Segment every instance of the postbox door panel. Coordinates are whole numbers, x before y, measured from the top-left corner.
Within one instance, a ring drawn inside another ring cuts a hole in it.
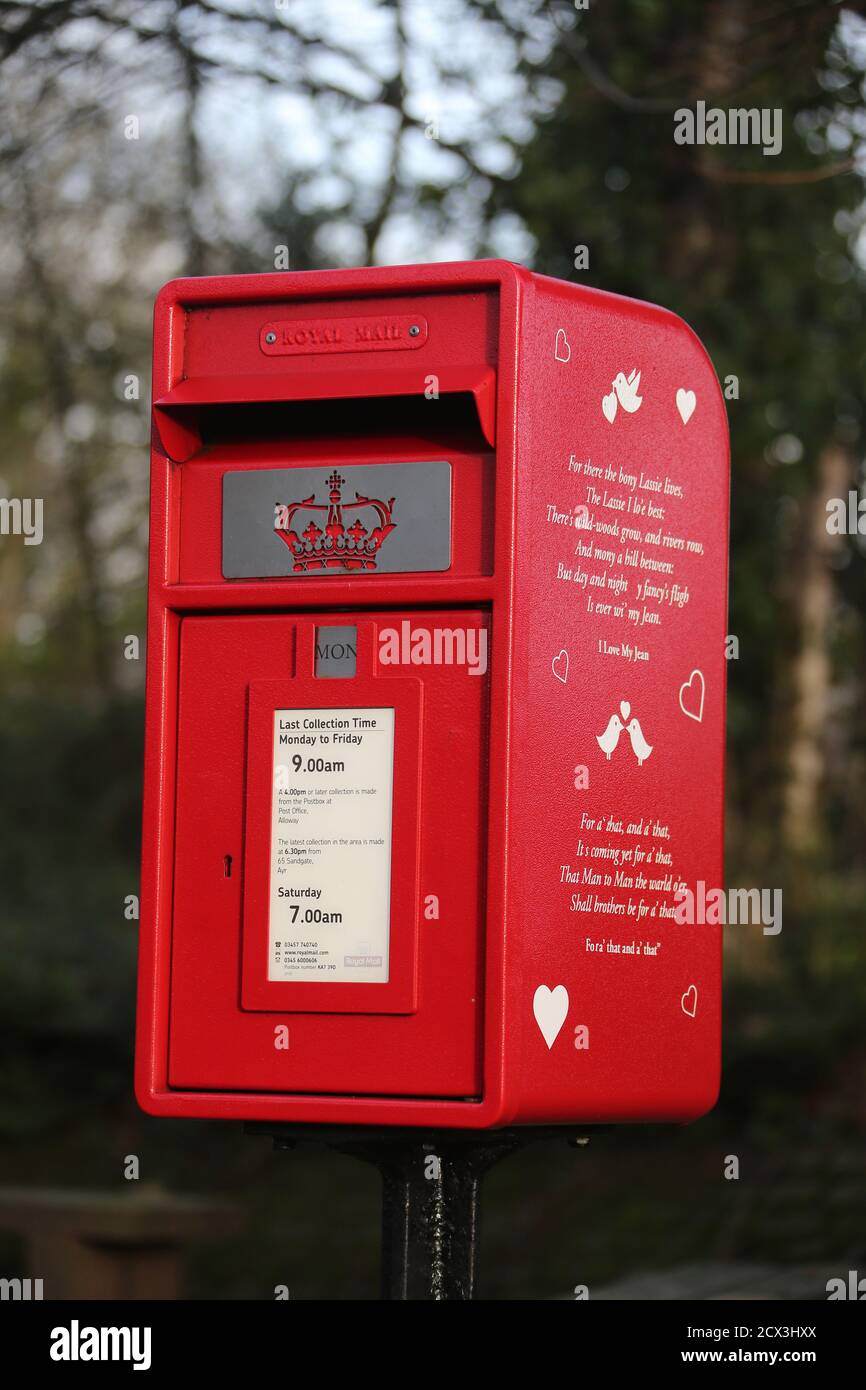
[[[479,610],[192,617],[181,622],[176,829],[169,1080],[174,1088],[472,1098],[481,1093],[482,960],[485,864],[489,613]]]

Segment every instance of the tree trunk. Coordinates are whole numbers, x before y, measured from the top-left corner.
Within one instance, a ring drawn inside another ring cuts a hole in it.
[[[782,821],[784,847],[794,855],[807,853],[819,846],[821,821],[820,803],[826,758],[825,728],[828,720],[832,677],[828,639],[834,604],[834,581],[829,561],[840,540],[827,531],[827,501],[833,497],[846,497],[852,474],[849,456],[839,444],[828,444],[819,456],[816,484],[804,521],[804,537],[799,559],[800,578],[795,601],[799,616],[799,644],[791,672],[792,709]]]

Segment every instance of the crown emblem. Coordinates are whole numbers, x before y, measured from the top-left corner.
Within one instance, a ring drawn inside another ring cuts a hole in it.
[[[290,549],[294,557],[293,572],[305,572],[334,569],[367,571],[376,569],[376,557],[383,543],[396,527],[392,519],[393,497],[387,502],[355,493],[354,502],[342,501],[342,489],[346,481],[335,469],[327,480],[329,501],[318,503],[314,493],[299,502],[275,505],[275,531]],[[352,521],[347,527],[345,518]]]

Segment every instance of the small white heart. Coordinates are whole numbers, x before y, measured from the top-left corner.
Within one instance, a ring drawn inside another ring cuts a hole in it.
[[[556,334],[555,345],[555,359],[560,362],[566,363],[570,361],[571,349],[564,329],[558,329]]]
[[[696,1014],[697,1004],[697,989],[695,985],[691,985],[687,991],[681,997],[681,1006],[684,1013],[689,1017],[694,1018]]]
[[[602,409],[605,416],[610,423],[613,422],[617,412],[617,407],[618,403],[616,393],[613,391],[602,397]]]
[[[549,1050],[551,1049],[565,1021],[569,1006],[569,997],[565,985],[558,985],[552,990],[545,985],[539,985],[536,990],[533,999],[533,1014]]]
[[[703,675],[700,670],[696,669],[691,672],[690,679],[679,688],[679,703],[683,713],[697,722],[702,722],[705,693],[705,684]]]
[[[684,425],[690,419],[696,407],[696,395],[694,391],[679,388],[676,393],[676,404]]]
[[[552,660],[552,670],[555,677],[564,684],[567,682],[569,663],[569,659],[568,652],[563,648],[558,655]]]
[[[623,722],[627,724],[630,714],[630,703],[626,701],[622,701],[620,705],[620,712]]]

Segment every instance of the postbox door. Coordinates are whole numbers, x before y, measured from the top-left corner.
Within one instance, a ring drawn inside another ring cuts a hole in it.
[[[477,610],[367,614],[351,613],[188,617],[181,624],[176,830],[169,1079],[175,1088],[476,1098],[481,1091],[481,979],[485,865],[489,613]]]

